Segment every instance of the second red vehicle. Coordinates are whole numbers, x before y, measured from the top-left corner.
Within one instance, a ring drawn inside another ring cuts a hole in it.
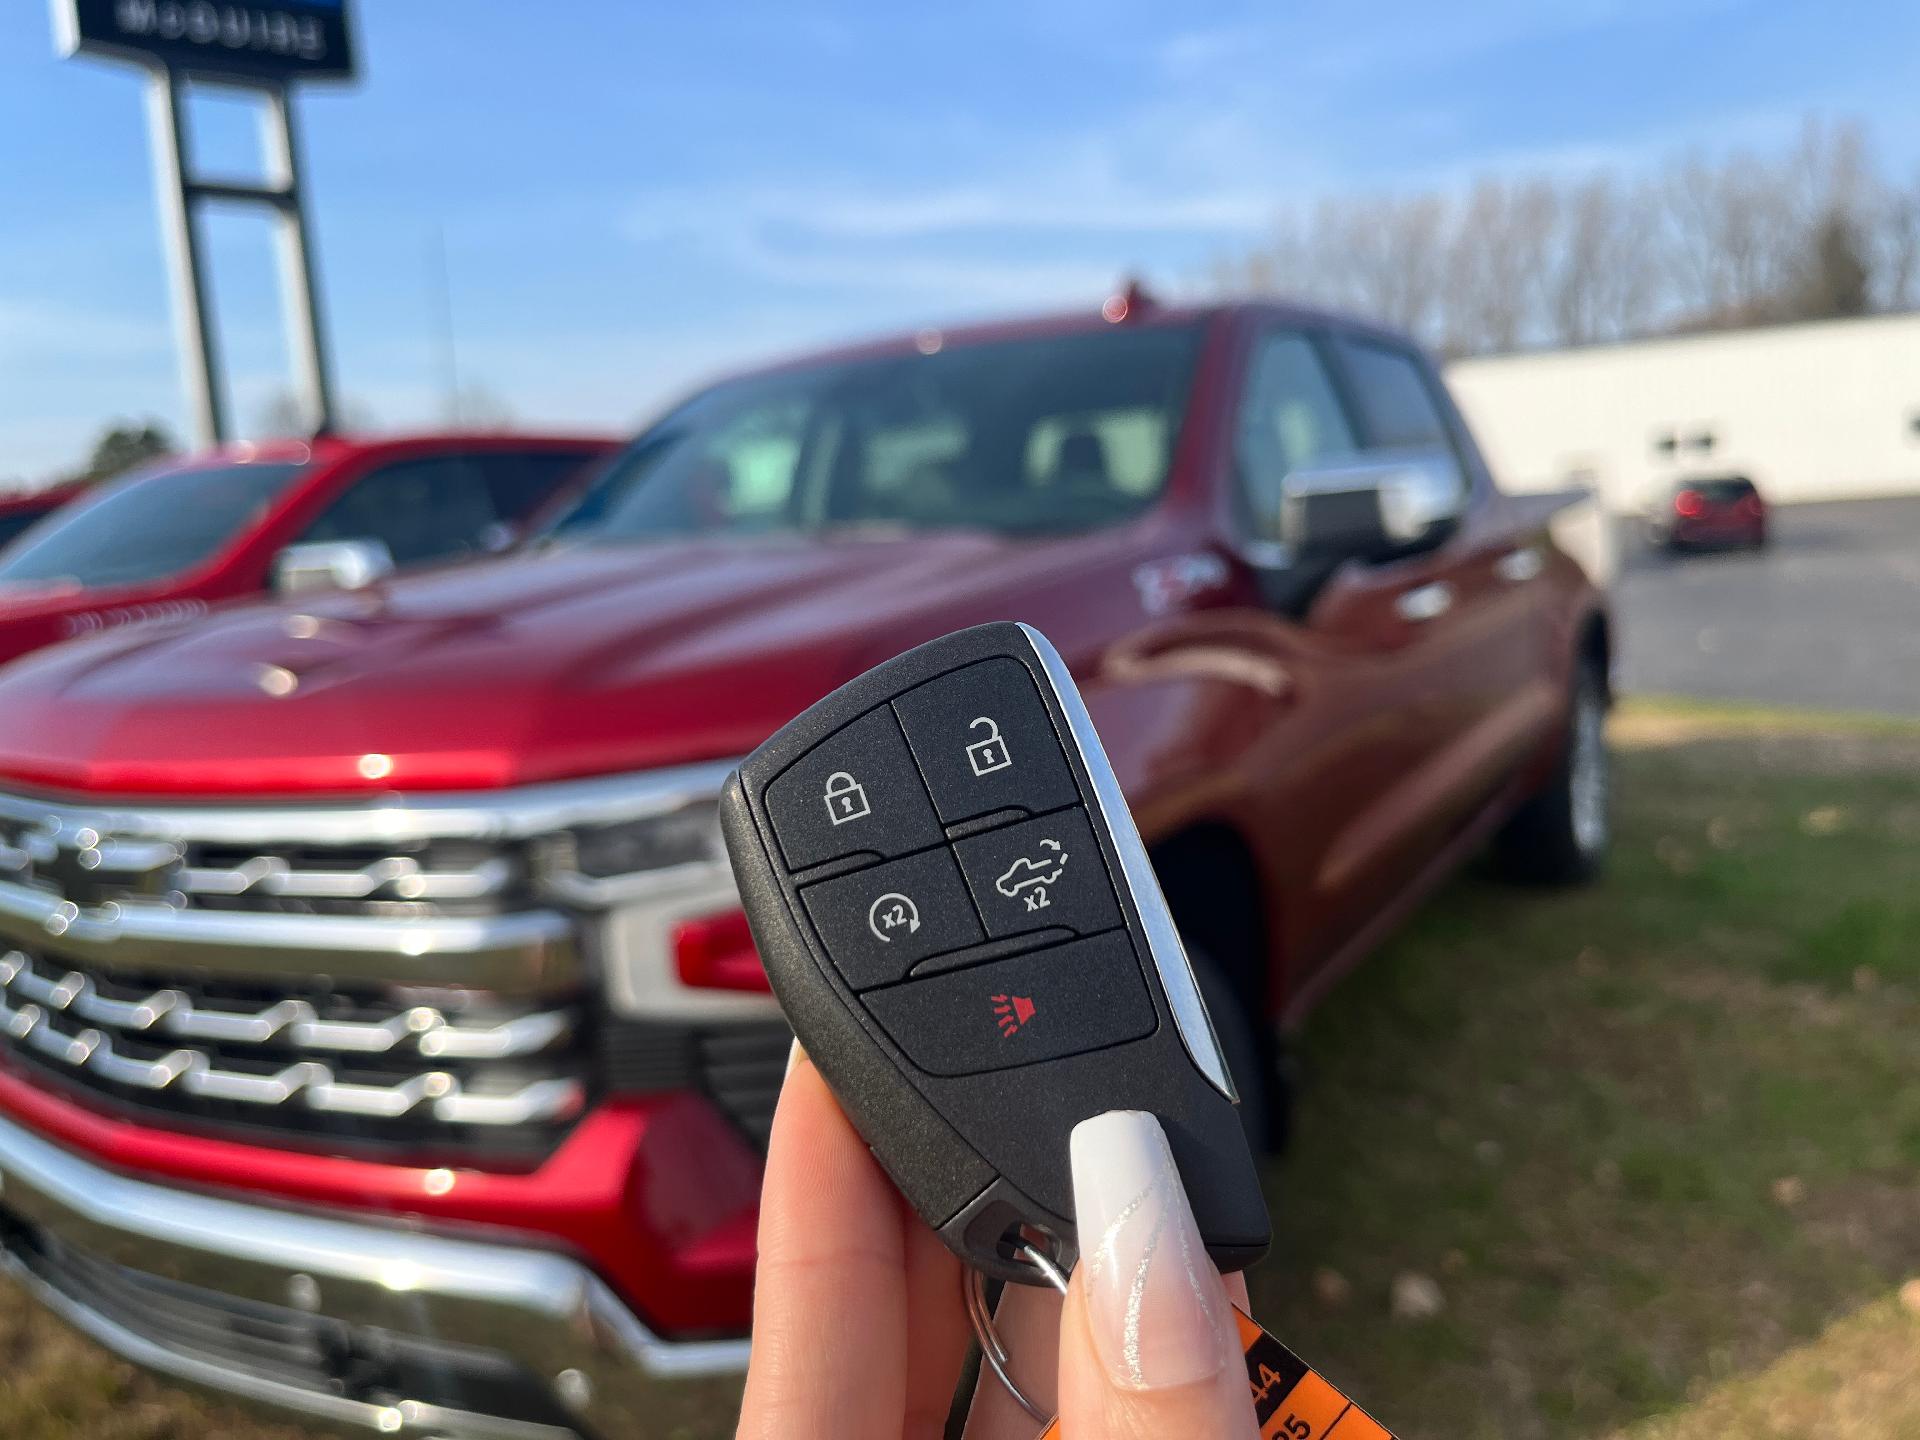
[[[193,617],[215,602],[277,588],[292,590],[332,583],[364,584],[394,570],[484,554],[516,540],[524,524],[614,447],[604,438],[450,433],[374,440],[322,439],[233,446],[100,484],[0,551],[0,663],[60,640],[131,624]]]

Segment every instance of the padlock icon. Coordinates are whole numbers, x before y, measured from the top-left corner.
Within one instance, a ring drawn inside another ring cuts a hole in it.
[[[864,787],[847,771],[834,772],[827,777],[823,798],[831,821],[835,826],[870,815],[870,809]]]
[[[974,774],[979,777],[1010,767],[1013,762],[996,720],[982,715],[969,722],[969,730],[973,731],[985,727],[985,735],[967,745],[967,755]]]

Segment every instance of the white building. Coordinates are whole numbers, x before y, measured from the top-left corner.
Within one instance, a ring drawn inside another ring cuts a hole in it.
[[[1447,367],[1448,380],[1502,484],[1514,490],[1548,489],[1579,479],[1595,485],[1609,510],[1636,512],[1675,480],[1688,476],[1743,472],[1772,500],[1787,502],[1920,492],[1920,313],[1815,323],[1465,360]]]

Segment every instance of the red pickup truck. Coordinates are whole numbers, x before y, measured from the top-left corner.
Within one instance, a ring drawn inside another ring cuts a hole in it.
[[[535,543],[476,565],[82,639],[0,673],[0,1049],[0,1255],[29,1289],[109,1347],[159,1371],[369,1434],[611,1437],[644,1431],[650,1382],[742,1362],[760,1157],[787,1050],[716,836],[715,797],[733,761],[823,693],[910,644],[989,618],[1027,620],[1053,638],[1084,692],[1203,976],[1253,1121],[1282,1107],[1275,1053],[1285,1027],[1449,870],[1488,841],[1534,879],[1582,879],[1605,850],[1609,624],[1603,597],[1548,529],[1567,499],[1503,496],[1429,362],[1401,337],[1344,318],[1271,305],[1162,309],[1135,295],[1095,313],[917,335],[805,359],[716,384],[653,423]]]
[[[363,580],[393,569],[480,554],[515,538],[520,527],[615,447],[607,438],[443,433],[367,441],[331,436],[312,441],[237,445],[152,468],[95,487],[0,556],[0,662],[69,637],[124,625],[203,614],[210,603],[277,588],[295,588],[349,577]]]

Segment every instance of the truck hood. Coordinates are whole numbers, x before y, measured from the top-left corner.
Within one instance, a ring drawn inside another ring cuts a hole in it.
[[[1124,533],[1020,542],[978,535],[737,540],[594,547],[506,557],[303,603],[253,603],[221,609],[197,621],[138,626],[32,655],[0,672],[0,776],[37,788],[122,795],[257,795],[494,787],[738,757],[823,694],[899,649],[965,624],[1000,618],[1041,619],[1089,569],[1112,568],[1126,586]]]

